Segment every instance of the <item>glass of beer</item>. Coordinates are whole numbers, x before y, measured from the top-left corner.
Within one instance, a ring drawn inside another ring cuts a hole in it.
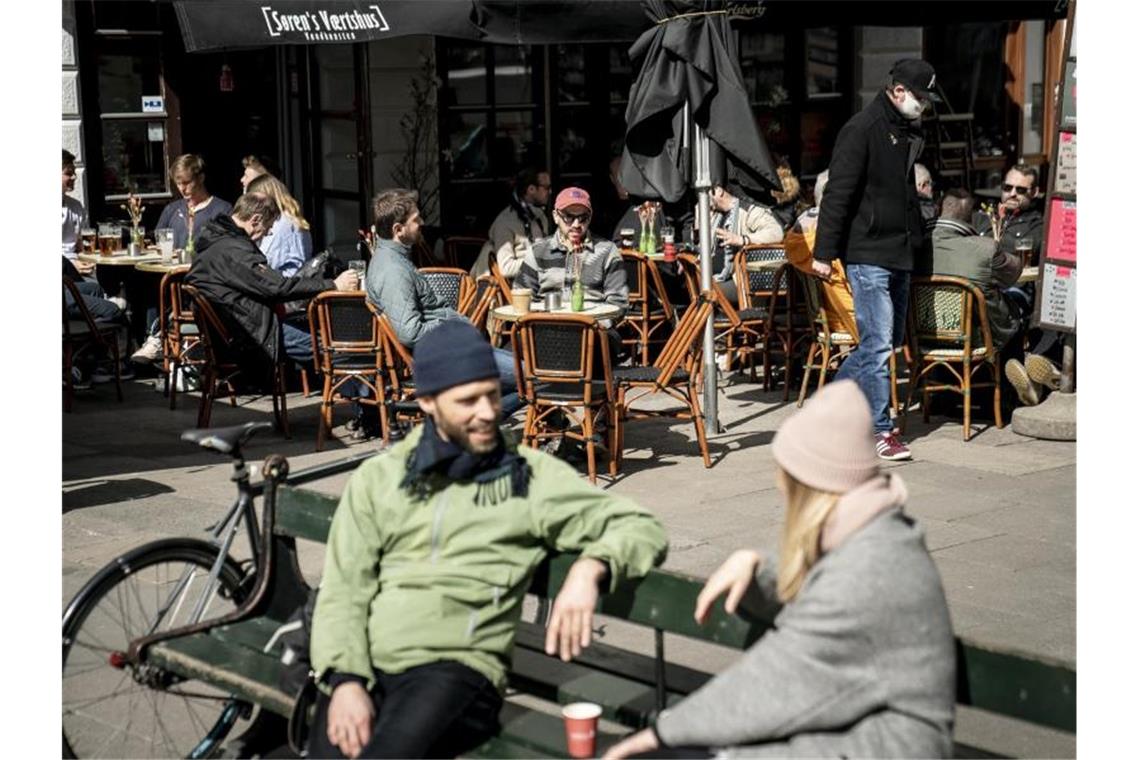
[[[82,251],[90,253],[97,251],[97,230],[93,228],[85,228],[81,230]]]
[[[98,230],[98,241],[100,253],[104,256],[110,256],[121,247],[122,234],[121,229],[118,225],[110,224],[100,224]]]
[[[1033,240],[1029,237],[1020,237],[1015,240],[1015,250],[1021,259],[1022,267],[1029,266],[1031,262],[1033,250]]]

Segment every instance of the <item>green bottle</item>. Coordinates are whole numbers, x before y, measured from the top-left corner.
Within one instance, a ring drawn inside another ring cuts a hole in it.
[[[648,232],[647,228],[643,225],[641,230],[641,234],[639,240],[638,251],[645,254],[648,244]]]
[[[585,289],[581,279],[576,279],[573,283],[571,293],[571,309],[575,312],[582,312],[585,308]]]
[[[189,237],[184,248],[184,263],[191,263],[195,252],[195,245],[193,237]]]
[[[652,255],[656,254],[657,246],[657,239],[651,227],[647,231],[646,244],[644,253],[647,255]]]

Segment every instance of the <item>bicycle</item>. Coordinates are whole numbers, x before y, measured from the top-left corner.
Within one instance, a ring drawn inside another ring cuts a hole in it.
[[[250,719],[253,705],[198,682],[173,674],[146,661],[146,646],[169,635],[181,635],[212,624],[232,614],[259,591],[267,537],[258,525],[253,501],[261,495],[268,524],[276,488],[282,484],[296,485],[347,471],[376,453],[371,451],[331,463],[303,469],[289,476],[286,457],[274,454],[264,461],[262,482],[253,484],[241,448],[259,431],[273,428],[271,423],[260,422],[222,428],[188,430],[180,438],[231,457],[237,497],[223,518],[211,527],[209,540],[186,537],[160,539],[132,549],[100,569],[67,605],[63,615],[63,675],[62,736],[64,757],[211,757],[240,720]],[[253,555],[239,564],[229,551],[244,524]]]

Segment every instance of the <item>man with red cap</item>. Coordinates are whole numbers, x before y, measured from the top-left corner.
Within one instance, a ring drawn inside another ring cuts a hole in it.
[[[611,241],[593,236],[589,230],[592,213],[590,195],[579,187],[569,187],[559,192],[554,204],[557,229],[552,236],[536,241],[525,258],[515,281],[516,288],[530,288],[537,299],[547,292],[562,292],[564,288],[569,288],[575,279],[582,279],[586,301],[600,302],[626,310],[629,303],[625,270],[619,250]]]

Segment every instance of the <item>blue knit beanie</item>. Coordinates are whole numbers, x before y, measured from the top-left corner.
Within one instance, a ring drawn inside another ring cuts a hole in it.
[[[492,348],[479,331],[470,323],[462,319],[449,319],[432,329],[417,341],[414,350],[414,381],[417,396],[428,396],[458,385],[474,381],[500,377]]]

